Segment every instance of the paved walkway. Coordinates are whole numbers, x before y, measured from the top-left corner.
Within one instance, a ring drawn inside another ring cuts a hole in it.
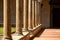
[[[46,29],[41,33],[37,34],[37,36],[32,40],[60,40],[60,29]]]

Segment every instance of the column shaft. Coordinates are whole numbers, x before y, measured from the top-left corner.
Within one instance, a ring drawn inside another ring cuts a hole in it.
[[[28,29],[32,29],[33,28],[32,25],[32,0],[28,0]]]
[[[4,25],[4,33],[3,40],[12,40],[11,35],[11,0],[3,0],[3,8],[4,18],[3,16],[4,20],[3,23],[4,21],[3,27]]]
[[[35,27],[35,0],[32,0],[32,26]]]
[[[39,25],[38,24],[38,4],[37,0],[35,0],[35,26]]]
[[[22,15],[23,17],[22,13],[23,15],[22,11],[23,7],[22,9],[22,0],[16,0],[16,33],[18,34],[22,34],[22,25],[23,21],[22,23]]]
[[[27,31],[28,29],[28,0],[24,0],[24,2],[23,7],[24,5],[23,12],[23,20],[24,18],[23,22],[24,28],[23,27],[24,31]]]
[[[40,17],[41,9],[41,5],[39,1],[38,3],[38,16],[39,20],[38,18],[38,24],[40,24]]]

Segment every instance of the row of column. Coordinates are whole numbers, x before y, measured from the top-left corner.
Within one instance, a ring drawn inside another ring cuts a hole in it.
[[[39,2],[36,0],[22,0],[24,1],[20,0],[16,0],[16,34],[21,35],[22,35],[22,23],[23,25],[23,30],[26,31],[30,30],[39,25],[37,24],[40,24],[40,2]],[[12,0],[3,0],[3,6],[4,20],[4,26],[3,24],[4,28],[4,33],[3,40],[12,40],[11,33],[11,26],[12,28],[11,23],[12,23],[11,20],[12,17],[11,16],[12,2],[11,4]],[[23,16],[23,17],[22,18],[22,16]],[[22,22],[22,20],[23,20],[23,21]]]

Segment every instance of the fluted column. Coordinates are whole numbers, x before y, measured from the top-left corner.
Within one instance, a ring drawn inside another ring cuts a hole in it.
[[[35,0],[32,0],[32,26],[35,27]]]
[[[12,40],[11,35],[11,0],[3,0],[3,17],[4,15],[3,19],[4,18],[3,22],[5,22],[3,24],[4,28],[3,32],[4,30],[3,40]]]
[[[28,30],[28,0],[24,0],[24,2],[23,7],[24,5],[23,10],[23,30],[26,31]]]
[[[39,25],[38,24],[38,2],[39,1],[35,0],[35,26]]]
[[[28,0],[28,29],[32,29],[33,28],[32,25],[32,0]]]
[[[16,33],[19,34],[17,35],[22,34],[22,25],[23,21],[22,23],[22,15],[23,17],[22,13],[23,15],[22,11],[23,7],[22,9],[22,0],[16,0]]]

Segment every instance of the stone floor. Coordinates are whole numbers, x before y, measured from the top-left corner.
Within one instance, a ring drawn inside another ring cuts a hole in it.
[[[43,29],[31,40],[60,40],[60,29]],[[0,40],[2,40],[2,38],[4,37],[0,36]]]
[[[42,30],[44,31],[40,33],[39,31],[39,35],[38,33],[35,38],[32,40],[60,40],[60,29],[44,29],[46,30]]]

